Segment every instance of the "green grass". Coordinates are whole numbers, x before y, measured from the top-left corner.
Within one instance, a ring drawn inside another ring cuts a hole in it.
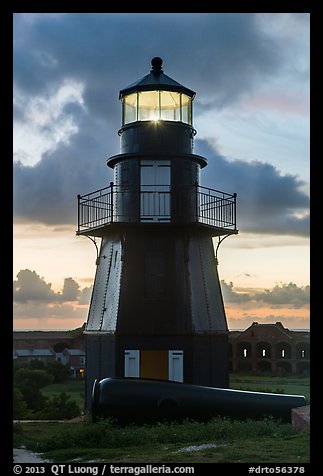
[[[278,377],[258,376],[231,374],[230,379],[230,388],[240,390],[256,391],[280,393],[296,395],[304,395],[309,403],[310,401],[310,379],[307,377],[302,378],[292,377]]]
[[[283,377],[263,375],[254,375],[235,373],[230,373],[230,381],[251,381],[249,382],[257,381],[261,382],[262,381],[284,382],[287,383],[292,382],[306,385],[309,384],[310,379],[311,378],[307,377],[287,376]]]
[[[75,423],[27,423],[14,425],[14,447],[23,445],[32,450],[42,453],[44,457],[55,462],[89,461],[146,463],[169,462],[231,462],[262,463],[276,462],[287,463],[302,463],[309,462],[309,431],[304,431],[295,433],[290,425],[273,419],[266,419],[258,421],[241,421],[217,418],[205,423],[195,422],[119,427],[107,420],[94,424],[89,422]],[[211,443],[217,446],[197,451],[179,451],[184,447]]]
[[[63,392],[64,392],[71,397],[71,399],[75,400],[78,405],[80,409],[80,413],[84,411],[84,390],[85,382],[82,380],[67,380],[62,383],[58,383],[49,385],[41,389],[42,394],[46,397],[52,397],[58,395]]]

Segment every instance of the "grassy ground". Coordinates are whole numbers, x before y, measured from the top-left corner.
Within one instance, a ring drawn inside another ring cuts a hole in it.
[[[309,403],[310,399],[310,377],[278,377],[258,376],[231,374],[230,379],[230,388],[234,389],[256,391],[280,393],[296,395],[304,395]]]
[[[52,397],[59,394],[63,392],[67,393],[73,400],[75,400],[79,407],[81,412],[84,408],[84,388],[85,382],[82,380],[68,380],[62,383],[51,384],[45,387],[41,390],[43,395],[47,397]]]
[[[294,432],[290,424],[283,424],[272,419],[240,422],[217,418],[207,423],[187,422],[180,424],[160,424],[120,428],[107,421],[94,424],[89,422],[73,423],[26,423],[14,425],[14,447],[24,444],[29,449],[42,453],[44,457],[58,463],[76,461],[83,462],[98,461],[96,462],[143,463],[177,462],[182,463],[196,462],[215,463],[220,462],[271,463],[302,463],[309,462],[309,431]],[[198,450],[198,446],[204,444],[215,446]]]

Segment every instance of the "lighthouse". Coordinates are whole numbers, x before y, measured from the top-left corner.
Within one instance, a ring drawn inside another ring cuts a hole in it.
[[[238,233],[236,226],[236,194],[200,186],[200,174],[207,165],[207,159],[194,153],[193,103],[195,92],[179,83],[164,73],[162,58],[156,57],[151,60],[151,70],[147,75],[120,91],[119,96],[122,109],[122,124],[118,133],[120,137],[120,153],[109,158],[106,165],[114,170],[114,180],[104,188],[78,197],[78,235],[90,237],[95,244],[101,240],[96,263],[96,272],[85,331],[86,355],[86,409],[90,412],[92,387],[95,379],[132,377],[164,380],[226,388],[229,384],[228,329],[215,256],[213,238],[221,242],[223,238]]]

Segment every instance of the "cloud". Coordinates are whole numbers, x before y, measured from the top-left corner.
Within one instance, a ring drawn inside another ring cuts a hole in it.
[[[19,302],[25,303],[31,301],[52,302],[55,298],[55,292],[51,288],[51,283],[47,283],[34,271],[28,269],[19,271],[17,275],[17,280],[13,282],[13,297],[14,301]]]
[[[88,307],[90,300],[93,286],[91,286],[82,289],[79,296],[78,301],[80,305],[87,305]]]
[[[63,287],[61,292],[55,292],[51,287],[51,283],[48,283],[34,271],[27,269],[18,271],[17,278],[13,283],[13,302],[26,304],[32,302],[35,304],[55,304],[59,303],[61,304],[68,303],[73,301],[77,304],[88,304],[90,298],[91,288],[85,288],[80,291],[80,285],[71,277],[64,279]]]
[[[54,292],[50,283],[48,283],[34,271],[26,269],[19,271],[13,284],[14,292],[14,303],[13,307],[14,323],[16,327],[25,328],[29,326],[42,329],[71,328],[79,327],[86,321],[92,292],[92,286],[81,289],[79,283],[70,277],[65,279],[61,292]],[[233,282],[227,283],[221,280],[221,285],[228,322],[230,329],[239,329],[246,328],[255,321],[262,323],[272,323],[280,321],[286,326],[292,328],[307,328],[309,324],[308,312],[309,302],[309,286],[300,287],[293,283],[277,285],[271,289],[259,290],[253,290],[241,288],[236,292]]]
[[[79,284],[72,278],[65,278],[64,283],[64,284],[61,296],[64,301],[77,301],[79,297],[80,292],[79,289]]]
[[[191,87],[203,91],[203,96],[220,104],[230,103],[242,93],[251,89],[254,83],[273,75],[285,65],[284,44],[277,44],[276,36],[264,33],[255,14],[235,13],[174,13],[114,14],[104,13],[78,14],[71,13],[63,15],[43,15],[33,16],[33,23],[27,15],[16,14],[14,18],[15,48],[14,60],[15,82],[20,89],[32,94],[44,92],[67,77],[82,80],[86,85],[85,99],[91,111],[106,117],[110,99],[117,90],[138,79],[149,66],[146,62],[156,55],[164,57],[169,70],[180,73],[179,82],[190,77]]]
[[[27,269],[18,271],[17,278],[13,283],[13,302],[26,303],[30,302],[47,304],[66,303],[73,302],[80,305],[89,304],[92,290],[92,286],[81,289],[79,283],[71,277],[65,278],[61,292],[55,292],[51,287],[51,283],[48,283],[34,271]],[[300,287],[291,282],[287,284],[276,285],[272,289],[256,290],[244,292],[243,288],[239,288],[239,292],[235,290],[233,282],[227,283],[221,279],[221,286],[225,302],[237,304],[249,304],[253,302],[267,306],[288,306],[292,308],[297,308],[309,306],[310,292],[310,286]]]
[[[290,316],[286,317],[286,315],[272,315],[270,314],[263,317],[259,317],[258,315],[248,315],[241,317],[229,316],[227,317],[229,330],[243,330],[249,327],[253,322],[257,322],[260,324],[273,324],[277,322],[281,322],[285,328],[292,329],[309,329],[309,318],[305,316]]]
[[[60,329],[73,329],[81,326],[86,321],[88,310],[88,306],[72,306],[71,304],[61,303],[57,303],[54,305],[48,305],[41,303],[32,301],[27,304],[14,302],[13,308],[14,318],[14,328],[17,329]]]
[[[32,221],[55,225],[77,223],[77,195],[86,193],[107,186],[112,178],[112,173],[106,164],[106,146],[109,141],[109,135],[101,124],[87,117],[82,124],[83,133],[78,133],[69,138],[69,142],[60,144],[55,150],[44,153],[40,162],[33,166],[27,166],[20,162],[15,163],[13,168],[14,184],[13,207],[16,220],[23,222]]]
[[[228,160],[217,152],[207,140],[196,140],[195,152],[208,158],[207,173],[201,173],[201,184],[208,187],[218,189],[228,193],[237,193],[237,221],[240,231],[265,234],[278,234],[308,236],[309,232],[309,197],[299,189],[305,183],[297,177],[289,174],[283,175],[271,164],[259,161],[246,162],[241,160]]]
[[[298,308],[308,306],[310,302],[310,286],[298,287],[295,283],[291,283],[287,284],[277,285],[271,290],[267,289],[263,292],[256,295],[257,299],[272,306],[286,305],[287,304],[293,308]]]
[[[234,291],[233,287],[233,283],[231,281],[228,285],[224,280],[221,280],[221,287],[224,299],[225,302],[232,303],[238,303],[247,302],[251,300],[251,296],[247,293],[243,293]]]
[[[223,294],[224,302],[227,304],[233,304],[237,305],[242,304],[252,307],[268,307],[273,308],[286,307],[294,309],[304,308],[308,308],[310,301],[310,286],[298,286],[294,283],[291,282],[287,284],[275,285],[272,289],[268,289],[250,292],[235,291],[233,283],[227,283],[223,280],[221,280],[221,287]]]
[[[52,289],[51,284],[47,282],[34,271],[25,269],[18,272],[17,278],[14,282],[13,303],[14,324],[16,328],[34,327],[42,329],[47,328],[51,329],[59,327],[70,328],[78,327],[83,324],[87,317],[93,286],[89,286],[81,289],[79,283],[71,277],[65,278],[61,292],[56,292]],[[228,283],[222,280],[221,284],[228,321],[230,329],[248,327],[254,320],[261,323],[281,321],[284,325],[294,328],[307,328],[309,324],[308,312],[309,302],[309,286],[300,287],[293,283],[277,285],[271,289],[255,290],[240,288],[237,292],[232,282]]]
[[[164,69],[180,82],[197,91],[196,108],[197,114],[200,109],[230,105],[266,82],[271,81],[291,63],[293,84],[298,72],[308,71],[308,65],[298,65],[295,60],[304,56],[304,45],[308,44],[308,21],[299,14],[278,14],[274,16],[249,13],[166,13],[121,14],[111,13],[87,14],[70,13],[66,14],[14,14],[14,86],[23,95],[32,97],[41,95],[45,97],[58,89],[66,80],[79,82],[85,86],[83,97],[90,114],[105,121],[118,117],[120,108],[116,99],[119,90],[143,76],[150,68],[150,59],[157,55],[164,57]],[[290,35],[287,42],[286,32],[294,32],[297,24],[297,37]],[[271,34],[272,27],[283,22],[283,28],[277,29]]]
[[[18,271],[17,278],[13,283],[13,315],[15,328],[36,328],[40,329],[67,328],[71,329],[79,326],[86,322],[92,290],[92,286],[81,289],[79,283],[72,278],[65,278],[61,292],[55,292],[52,288],[50,283],[48,283],[34,271],[27,269]]]

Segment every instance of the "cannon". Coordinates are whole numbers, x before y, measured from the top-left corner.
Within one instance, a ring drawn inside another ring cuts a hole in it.
[[[307,405],[307,401],[303,395],[290,395],[217,388],[182,383],[178,382],[157,380],[134,378],[105,378],[94,381],[92,395],[92,421],[96,422],[100,419],[112,419],[122,424],[137,423],[135,424],[150,423],[161,421],[182,420],[187,419],[203,421],[219,416],[235,419],[260,419],[268,415],[286,422],[291,422],[291,409]]]

